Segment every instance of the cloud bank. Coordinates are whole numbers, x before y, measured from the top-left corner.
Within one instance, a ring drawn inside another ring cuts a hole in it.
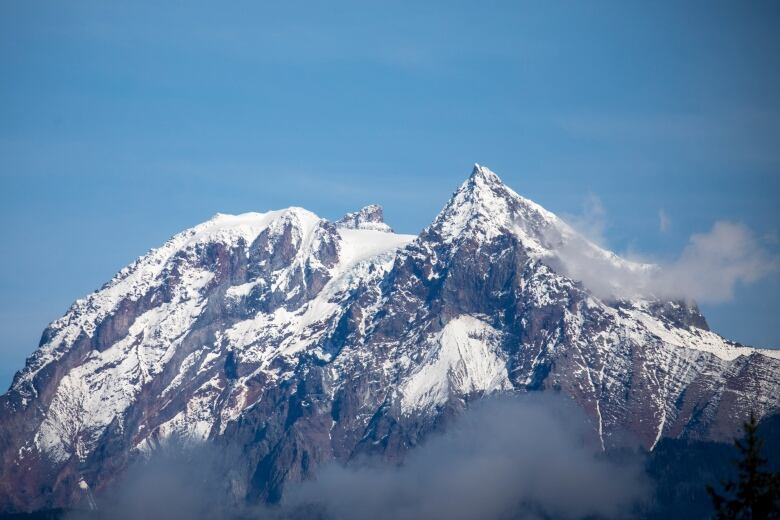
[[[223,475],[227,473],[224,456],[214,447],[207,444],[198,445],[172,440],[159,449],[149,458],[132,463],[116,483],[97,497],[97,511],[75,511],[66,516],[66,520],[129,520],[144,519],[148,520],[233,518],[231,506],[226,499]],[[84,509],[91,509],[88,503],[82,503]]]
[[[622,518],[647,502],[652,487],[644,473],[644,457],[634,455],[610,461],[600,450],[593,427],[579,408],[561,396],[547,393],[492,397],[473,404],[442,433],[432,435],[424,443],[410,450],[402,466],[371,459],[344,466],[333,463],[322,468],[313,480],[288,487],[283,505],[270,507],[237,508],[225,499],[227,467],[214,446],[169,448],[130,468],[114,490],[98,499],[99,511],[70,514],[69,520],[126,519],[201,519],[220,518],[282,520],[312,519],[327,520],[408,520],[443,518],[450,520],[483,519],[535,519]]]
[[[563,398],[552,395],[529,394],[518,397],[505,397],[480,401],[443,434],[430,439],[423,445],[411,451],[401,467],[372,462],[351,468],[332,464],[321,471],[316,480],[305,483],[290,493],[288,505],[294,507],[313,506],[321,508],[327,518],[353,520],[369,518],[373,520],[443,518],[452,520],[518,518],[526,519],[547,518],[573,519],[591,516],[610,518],[625,515],[648,495],[648,485],[639,459],[617,463],[600,457],[591,426],[581,411]]]

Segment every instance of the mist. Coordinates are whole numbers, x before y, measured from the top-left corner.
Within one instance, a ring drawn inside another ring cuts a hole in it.
[[[98,511],[76,511],[67,516],[67,520],[129,520],[198,519],[221,518],[232,515],[234,511],[225,494],[221,476],[226,474],[225,459],[219,451],[211,445],[171,440],[155,450],[149,457],[143,457],[133,462],[117,481],[97,497]]]
[[[614,518],[624,516],[650,495],[650,484],[644,475],[641,456],[630,457],[618,463],[609,460],[599,452],[593,429],[580,409],[559,395],[527,394],[486,399],[475,404],[444,433],[433,437],[411,451],[402,466],[390,466],[373,460],[349,466],[332,464],[323,469],[316,478],[290,491],[287,506],[320,505],[328,518],[349,520],[370,518],[374,520],[437,518],[455,519],[548,518],[573,519],[587,517]]]
[[[525,394],[487,398],[474,403],[443,432],[430,435],[424,442],[410,450],[402,464],[396,465],[375,459],[358,458],[345,465],[333,462],[322,467],[313,480],[288,486],[282,504],[274,506],[237,507],[226,498],[225,476],[228,472],[220,452],[207,445],[195,448],[170,446],[131,466],[118,484],[98,499],[100,512],[70,514],[69,520],[116,518],[174,519],[243,518],[280,520],[314,518],[326,520],[408,520],[432,518],[465,519],[536,519],[623,518],[648,500],[653,488],[644,473],[644,458],[637,454],[614,461],[601,452],[592,425],[576,405],[556,394]]]

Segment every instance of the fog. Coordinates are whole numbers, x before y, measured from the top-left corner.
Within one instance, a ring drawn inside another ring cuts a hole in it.
[[[651,487],[643,472],[642,456],[622,457],[619,463],[608,459],[601,452],[591,424],[577,407],[558,395],[547,394],[493,397],[476,403],[450,425],[445,433],[435,434],[409,452],[403,464],[394,466],[374,459],[357,459],[345,466],[335,463],[325,465],[312,480],[288,487],[282,505],[235,510],[223,499],[225,470],[219,457],[205,447],[188,453],[178,450],[159,454],[129,470],[115,492],[99,499],[103,518],[209,518],[220,517],[285,519],[294,518],[405,520],[429,518],[468,519],[616,518],[628,515],[632,509],[649,498]]]
[[[648,496],[649,485],[642,473],[641,459],[637,456],[619,464],[601,457],[592,427],[577,407],[557,395],[527,394],[522,396],[494,398],[477,403],[444,434],[435,436],[410,452],[404,464],[396,467],[373,462],[351,467],[332,464],[321,471],[316,480],[304,483],[290,492],[289,505],[308,503],[323,505],[330,518],[372,520],[435,518],[462,519],[487,518],[554,518],[573,519],[592,515],[614,517],[628,512],[630,508]]]
[[[174,519],[196,519],[223,518],[232,508],[224,494],[221,477],[226,473],[222,455],[212,446],[171,441],[158,449],[151,457],[134,462],[114,485],[97,497],[98,511],[79,511],[68,515],[67,520],[125,520],[146,519],[151,520]]]

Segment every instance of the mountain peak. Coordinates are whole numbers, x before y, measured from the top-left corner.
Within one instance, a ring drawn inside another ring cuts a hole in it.
[[[475,163],[470,175],[463,183],[453,196],[453,198],[462,198],[464,202],[480,204],[489,206],[489,210],[495,210],[497,205],[504,206],[503,202],[511,205],[517,202],[526,200],[504,183],[498,175],[487,167],[479,164]],[[460,193],[461,197],[457,197]]]
[[[437,230],[448,242],[465,233],[487,239],[509,232],[515,232],[519,229],[529,229],[530,235],[538,241],[543,229],[554,223],[555,217],[535,203],[520,196],[502,182],[498,175],[485,166],[475,164],[470,176],[455,192],[448,203],[435,220],[431,228]]]
[[[384,221],[383,207],[375,204],[371,204],[362,208],[358,211],[348,213],[334,223],[338,227],[348,229],[363,229],[387,232],[394,232]]]
[[[471,174],[468,180],[479,180],[485,182],[493,183],[497,183],[503,185],[503,183],[496,173],[488,168],[477,163],[475,163]]]

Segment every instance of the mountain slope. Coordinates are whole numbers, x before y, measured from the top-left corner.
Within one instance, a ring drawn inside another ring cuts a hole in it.
[[[381,208],[371,205],[332,224],[301,208],[234,216],[222,215],[182,233],[125,268],[103,288],[77,303],[44,331],[41,344],[0,401],[0,508],[33,509],[79,503],[88,487],[98,492],[115,479],[132,459],[172,439],[190,442],[206,441],[223,448],[230,462],[224,492],[237,502],[280,499],[286,484],[311,476],[320,464],[334,459],[343,462],[370,452],[394,461],[473,399],[495,391],[553,390],[570,396],[587,412],[604,449],[636,440],[650,449],[663,437],[721,440],[733,436],[748,409],[764,416],[780,409],[780,357],[777,352],[739,346],[712,333],[694,305],[651,298],[601,298],[577,281],[576,266],[562,252],[574,247],[589,258],[638,275],[658,267],[629,262],[587,241],[554,215],[506,187],[494,173],[478,165],[433,222],[418,237],[394,234],[382,220]]]

